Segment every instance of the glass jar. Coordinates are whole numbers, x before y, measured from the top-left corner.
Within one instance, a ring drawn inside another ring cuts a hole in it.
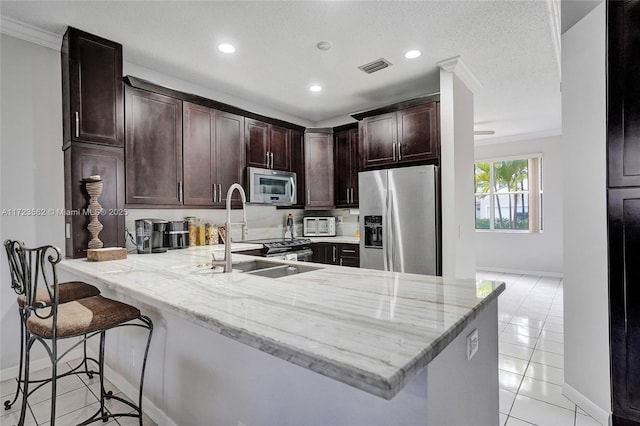
[[[205,244],[208,245],[213,245],[218,244],[218,232],[217,228],[214,224],[210,223],[206,223],[205,226]]]
[[[191,247],[196,246],[196,228],[195,217],[185,217],[185,219],[188,223],[189,241],[189,246]]]
[[[197,246],[201,246],[205,244],[205,225],[203,220],[201,219],[197,219],[196,224],[196,244]]]

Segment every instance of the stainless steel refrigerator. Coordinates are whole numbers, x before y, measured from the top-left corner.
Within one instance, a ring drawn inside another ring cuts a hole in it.
[[[365,268],[432,275],[441,275],[441,264],[440,253],[441,239],[439,209],[439,193],[438,167],[431,165],[420,166],[363,172],[359,173],[360,215],[360,267]]]

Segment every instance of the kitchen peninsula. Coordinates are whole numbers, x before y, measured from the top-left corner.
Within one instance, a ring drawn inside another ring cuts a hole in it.
[[[318,269],[275,279],[243,273],[216,274],[209,268],[212,247],[196,247],[162,254],[131,255],[125,260],[91,263],[83,259],[65,260],[59,265],[61,280],[79,279],[98,285],[108,296],[136,302],[156,323],[145,382],[146,410],[158,423],[185,425],[357,425],[498,424],[497,329],[497,299],[505,284],[491,281],[449,280],[437,277],[325,265],[312,265]],[[133,377],[139,355],[134,346],[135,338],[122,331],[106,345],[119,355],[106,358],[119,360],[111,368],[121,377]],[[477,330],[478,351],[468,359],[467,343]],[[234,253],[234,263],[258,259]],[[258,248],[248,244],[234,244],[234,251]],[[127,387],[115,382],[125,393]]]

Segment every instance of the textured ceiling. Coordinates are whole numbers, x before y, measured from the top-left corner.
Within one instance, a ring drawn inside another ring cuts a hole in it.
[[[526,134],[543,134],[560,130],[560,81],[549,8],[547,1],[361,1],[199,2],[43,1],[3,1],[0,5],[1,15],[59,35],[70,25],[123,44],[125,60],[133,63],[272,108],[317,124],[339,121],[336,117],[395,101],[438,91],[438,61],[460,55],[484,87],[474,94],[476,130],[496,130],[495,138],[511,138]],[[394,65],[370,76],[356,67],[382,57]],[[232,42],[237,48],[237,53],[227,57],[215,49],[219,42]],[[403,59],[403,53],[410,49],[421,49],[424,55],[414,60]],[[328,52],[315,49],[316,42],[327,40],[333,46]],[[311,83],[320,83],[325,89],[316,95],[307,90]]]

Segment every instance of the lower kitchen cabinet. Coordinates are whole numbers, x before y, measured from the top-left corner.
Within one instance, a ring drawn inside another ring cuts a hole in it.
[[[86,252],[91,236],[87,228],[90,218],[89,214],[85,214],[89,204],[89,198],[86,192],[84,180],[95,175],[100,175],[103,183],[103,188],[98,200],[106,214],[100,215],[99,220],[103,227],[99,237],[105,247],[125,247],[124,177],[124,155],[121,147],[115,147],[73,142],[64,151],[65,195],[65,248],[67,257],[76,258],[86,257]]]
[[[359,245],[357,244],[320,242],[312,244],[313,255],[312,262],[325,264],[355,267],[360,267],[359,250]]]

